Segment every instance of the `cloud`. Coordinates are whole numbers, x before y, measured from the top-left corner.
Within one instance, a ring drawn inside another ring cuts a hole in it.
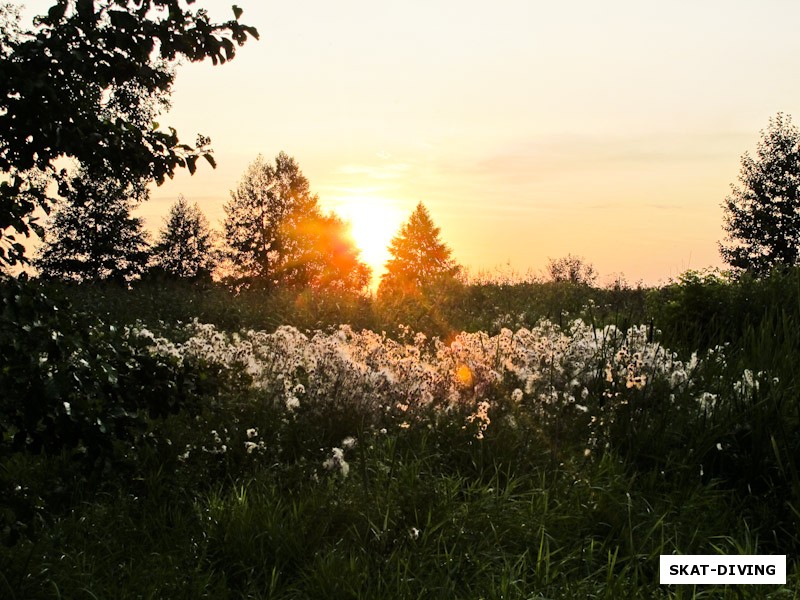
[[[661,168],[672,165],[683,165],[701,162],[716,162],[727,159],[738,151],[731,148],[746,148],[747,138],[738,133],[718,132],[713,133],[600,136],[592,135],[554,135],[515,141],[482,156],[474,157],[468,162],[460,161],[442,165],[449,171],[469,172],[475,175],[502,179],[510,184],[529,184],[558,176],[573,176],[590,171],[601,171],[639,169],[652,167]]]

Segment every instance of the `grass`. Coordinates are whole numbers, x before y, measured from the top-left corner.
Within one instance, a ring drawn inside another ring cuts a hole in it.
[[[506,326],[529,326],[545,315],[565,323],[577,314],[596,324],[652,323],[650,335],[688,357],[689,349],[700,349],[703,366],[672,402],[664,383],[626,392],[627,408],[596,413],[617,420],[606,428],[608,444],[586,453],[585,419],[546,418],[534,402],[512,403],[507,387],[488,388],[491,422],[479,440],[467,404],[444,414],[423,415],[408,429],[390,425],[394,416],[371,415],[369,404],[350,402],[344,382],[315,404],[305,399],[297,412],[287,412],[275,391],[207,386],[210,401],[203,411],[152,419],[138,446],[115,445],[105,462],[88,466],[78,451],[38,454],[13,451],[5,442],[0,459],[2,543],[0,547],[0,597],[13,599],[88,598],[520,598],[798,598],[800,585],[795,559],[800,548],[800,416],[797,402],[800,310],[792,276],[775,281],[730,283],[695,278],[658,290],[609,290],[541,284],[471,286],[437,307],[433,325],[495,332]],[[311,329],[347,322],[401,336],[399,313],[391,321],[376,303],[358,298],[267,297],[171,283],[128,290],[98,287],[53,289],[49,292],[117,325],[142,321],[165,335],[178,333],[174,323],[195,318],[234,332],[240,328],[271,329],[284,322]],[[788,554],[790,571],[786,586],[659,586],[658,557],[663,554],[760,554]],[[348,474],[322,465],[346,436],[355,438],[355,447],[344,449]],[[715,410],[694,418],[695,388],[715,393]],[[708,360],[703,349],[726,343],[724,360]],[[252,428],[264,445],[247,453]],[[760,386],[742,384],[745,369]]]
[[[188,490],[147,497],[99,496],[45,526],[37,542],[17,548],[4,572],[12,598],[205,598],[468,598],[669,597],[673,590],[658,587],[658,554],[757,553],[762,549],[724,490],[697,482],[677,490],[655,475],[643,477],[626,472],[623,462],[609,456],[596,464],[526,466],[527,473],[516,475],[512,465],[487,464],[481,472],[444,472],[441,459],[424,447],[424,440],[399,452],[396,439],[389,438],[364,453],[370,485],[361,477],[296,482],[289,486],[266,465],[234,481],[217,483],[199,494]],[[696,597],[786,597],[786,590],[769,595],[742,590],[710,590]],[[28,571],[24,578],[11,576]]]

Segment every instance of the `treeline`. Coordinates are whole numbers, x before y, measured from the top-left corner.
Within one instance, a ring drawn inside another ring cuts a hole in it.
[[[493,280],[446,281],[425,287],[422,294],[371,296],[335,291],[275,289],[268,293],[257,288],[235,289],[215,281],[143,279],[129,288],[109,282],[90,285],[68,286],[58,283],[45,286],[47,294],[61,303],[94,313],[105,322],[132,323],[139,321],[156,328],[196,319],[229,331],[244,329],[274,330],[281,325],[293,325],[302,330],[330,329],[347,322],[356,330],[369,329],[400,338],[407,332],[420,332],[447,340],[460,331],[497,333],[502,329],[531,328],[542,318],[566,328],[577,318],[601,328],[612,324],[622,329],[645,324],[651,338],[678,352],[702,351],[728,343],[736,344],[764,328],[787,331],[786,323],[800,323],[800,270],[793,269],[761,278],[745,277],[735,279],[716,272],[687,272],[677,280],[656,288],[627,284],[623,280],[607,286],[539,279],[510,282],[497,278]]]
[[[228,282],[256,284],[263,288],[280,286],[325,288],[362,289],[369,281],[369,269],[358,260],[356,249],[347,237],[346,224],[333,214],[322,214],[317,197],[309,192],[309,183],[294,160],[281,152],[272,165],[259,158],[250,166],[225,207],[224,237],[212,230],[200,208],[181,197],[173,205],[155,242],[150,244],[141,219],[132,216],[132,210],[148,197],[144,186],[121,185],[116,179],[99,180],[85,171],[73,179],[46,230],[43,244],[33,262],[44,278],[81,282],[115,281],[129,283],[147,275],[189,280],[208,279],[216,272],[222,272]]]
[[[108,281],[129,283],[144,277],[198,281],[214,278],[235,289],[279,290],[364,293],[371,280],[371,269],[359,257],[360,252],[349,235],[349,225],[334,213],[323,212],[296,160],[282,151],[271,164],[260,155],[249,167],[224,207],[223,234],[213,231],[200,208],[181,197],[172,206],[156,241],[150,244],[141,219],[131,215],[134,208],[148,197],[143,185],[126,185],[114,179],[98,180],[84,170],[71,180],[44,233],[44,242],[32,262],[44,279],[89,283]],[[390,258],[378,292],[382,297],[418,295],[428,287],[456,281],[463,270],[453,259],[427,209],[420,203],[389,245]]]

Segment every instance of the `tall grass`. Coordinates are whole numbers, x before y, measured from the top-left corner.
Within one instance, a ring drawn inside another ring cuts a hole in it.
[[[594,365],[587,391],[587,413],[553,408],[550,414],[529,397],[513,401],[514,383],[500,382],[459,405],[420,411],[416,422],[396,408],[375,416],[371,400],[351,394],[344,378],[314,401],[304,397],[298,408],[288,410],[280,384],[254,388],[243,374],[226,376],[216,387],[207,382],[220,369],[209,364],[195,373],[209,401],[198,410],[150,420],[137,448],[116,444],[106,466],[87,479],[79,453],[39,454],[11,451],[5,436],[0,459],[0,522],[8,525],[0,545],[0,597],[7,598],[786,598],[800,597],[800,582],[794,558],[800,550],[800,409],[798,405],[800,306],[796,273],[761,281],[738,281],[692,276],[659,290],[599,290],[583,286],[485,283],[451,291],[430,323],[447,331],[529,327],[548,315],[556,328],[579,316],[595,325],[598,345],[613,356],[632,341],[611,332],[644,322],[652,348],[678,348],[675,360],[687,364],[698,350],[698,367],[675,386],[650,371],[644,387],[616,388],[605,379],[605,364]],[[76,310],[119,324],[145,323],[158,334],[180,338],[179,320],[215,323],[220,330],[268,329],[292,322],[302,329],[327,329],[341,322],[402,335],[402,306],[390,318],[372,299],[233,293],[214,285],[143,284],[134,289],[87,287],[52,290]],[[663,554],[760,554],[789,554],[790,575],[786,586],[659,586],[658,557]],[[469,419],[482,398],[490,402],[488,427]],[[331,460],[333,447],[339,447],[348,469]],[[594,448],[586,444],[589,431],[602,435]],[[603,400],[616,389],[622,402]],[[600,428],[590,418],[608,419]]]

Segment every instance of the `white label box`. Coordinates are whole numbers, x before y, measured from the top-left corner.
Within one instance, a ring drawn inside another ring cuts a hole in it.
[[[786,555],[660,555],[660,584],[786,584]]]

